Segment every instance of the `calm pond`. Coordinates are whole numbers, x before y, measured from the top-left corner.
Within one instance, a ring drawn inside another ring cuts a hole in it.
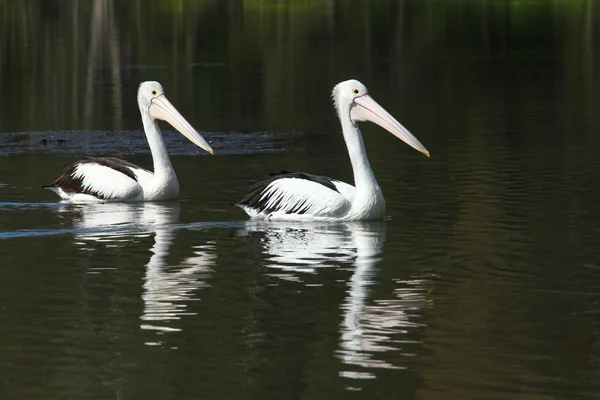
[[[600,97],[600,3],[591,0],[521,1],[384,0],[355,2],[319,1],[0,0],[0,399],[598,399],[600,395]],[[352,182],[352,171],[330,96],[333,85],[349,78],[361,79],[375,99],[410,130],[432,152],[429,160],[374,124],[361,124],[369,159],[387,200],[387,218],[379,222],[294,224],[254,222],[230,204],[271,171],[290,170],[321,174]],[[164,124],[165,136],[181,187],[181,200],[163,203],[67,205],[40,186],[52,182],[68,164],[84,156],[113,155],[149,168],[151,161],[135,100],[137,87],[144,80],[160,80],[170,100],[213,146],[216,155],[207,155]]]

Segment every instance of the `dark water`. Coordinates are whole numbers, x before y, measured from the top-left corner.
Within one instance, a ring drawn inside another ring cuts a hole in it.
[[[600,4],[594,1],[257,1],[13,1],[0,1],[0,211],[0,399],[193,399],[278,398],[327,399],[598,399],[600,392],[600,135],[598,56]],[[285,169],[321,173],[351,182],[351,171],[329,95],[333,85],[354,76],[365,83],[376,100],[405,124],[433,154],[429,160],[375,126],[362,126],[370,161],[386,197],[389,217],[380,222],[332,224],[269,224],[252,222],[228,203],[269,172]],[[149,168],[150,162],[134,97],[138,83],[148,79],[160,80],[170,99],[215,148],[216,156],[206,156],[167,128],[166,137],[182,189],[182,200],[157,204],[65,205],[39,186],[51,182],[67,164],[84,155],[114,154]]]

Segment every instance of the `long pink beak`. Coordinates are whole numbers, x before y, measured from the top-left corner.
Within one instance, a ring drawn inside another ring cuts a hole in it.
[[[413,135],[382,107],[367,94],[354,99],[355,106],[351,108],[350,116],[353,121],[370,121],[382,127],[400,139],[413,148],[430,157],[430,153],[420,142],[417,138]]]
[[[152,98],[149,108],[149,114],[154,119],[160,119],[169,123],[189,140],[196,145],[209,153],[214,154],[213,150],[203,137],[199,134],[169,101],[163,93],[157,97]]]

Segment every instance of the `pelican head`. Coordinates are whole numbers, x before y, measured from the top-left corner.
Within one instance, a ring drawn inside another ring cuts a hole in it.
[[[370,121],[382,127],[415,149],[430,157],[430,153],[410,132],[372,98],[369,96],[367,88],[361,82],[352,79],[337,84],[334,88],[332,94],[337,111],[341,118],[345,118],[348,114],[352,124],[356,125],[356,121]]]
[[[203,137],[197,132],[169,101],[165,96],[163,87],[159,82],[153,81],[148,81],[140,84],[138,91],[138,102],[142,116],[149,116],[153,122],[160,119],[169,123],[178,131],[192,142],[209,153],[214,154],[213,150]]]

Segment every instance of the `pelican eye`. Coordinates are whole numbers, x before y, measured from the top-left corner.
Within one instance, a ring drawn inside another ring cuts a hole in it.
[[[355,89],[354,88],[353,93],[358,95],[359,94],[359,90],[357,89]]]
[[[152,95],[157,95],[157,91],[155,90],[153,90],[152,93]]]

